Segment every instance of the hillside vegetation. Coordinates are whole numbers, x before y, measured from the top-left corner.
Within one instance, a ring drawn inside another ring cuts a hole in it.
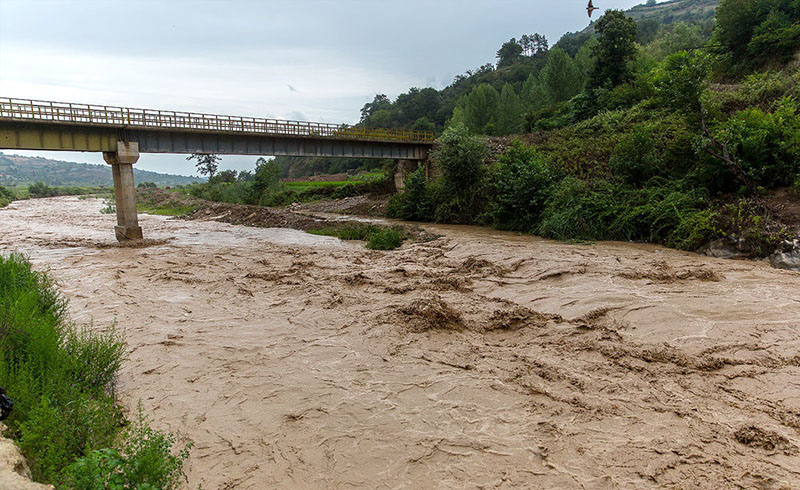
[[[800,70],[795,59],[800,45],[800,4],[787,0],[721,0],[712,30],[707,22],[662,24],[648,40],[642,38],[642,25],[622,11],[609,11],[592,26],[597,34],[588,36],[573,54],[557,46],[527,56],[524,42],[509,50],[506,44],[498,53],[498,66],[471,77],[485,80],[460,97],[445,122],[440,148],[433,154],[434,172],[419,171],[410,177],[406,192],[395,197],[389,213],[406,219],[485,224],[562,239],[587,240],[607,239],[647,241],[693,250],[719,237],[738,244],[744,254],[766,256],[779,242],[791,236],[797,223],[784,223],[770,196],[774,189],[800,187]],[[365,123],[390,114],[404,114],[401,98],[381,109],[365,111]],[[521,85],[513,80],[514,67],[541,64]],[[709,2],[670,2],[705,9]],[[506,137],[492,140],[493,153],[481,135]]]

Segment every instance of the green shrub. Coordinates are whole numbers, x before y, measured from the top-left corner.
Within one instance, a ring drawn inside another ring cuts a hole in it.
[[[561,240],[594,240],[606,238],[612,222],[618,211],[618,203],[611,192],[598,192],[593,190],[589,184],[579,179],[570,176],[564,179],[554,187],[536,231],[540,235]],[[604,188],[610,184],[603,184]]]
[[[483,197],[483,178],[485,170],[484,161],[488,153],[487,146],[481,138],[473,135],[462,125],[456,125],[444,131],[439,141],[441,146],[431,156],[442,172],[440,192],[432,193],[436,205],[435,220],[445,222],[458,222],[467,223],[473,221],[479,212]]]
[[[661,158],[651,132],[645,126],[638,126],[630,133],[624,136],[616,146],[610,160],[610,165],[613,172],[627,183],[636,186],[640,186],[650,179],[661,172]]]
[[[709,205],[699,193],[681,189],[675,182],[659,181],[639,189],[634,189],[606,181],[599,181],[591,184],[568,176],[554,188],[536,232],[542,236],[564,240],[620,240],[659,243],[678,248],[694,249],[720,234],[714,230],[711,214],[707,211]]]
[[[416,221],[429,221],[433,220],[434,205],[431,199],[428,183],[423,166],[420,164],[416,170],[409,175],[406,181],[404,190],[392,196],[389,202],[386,213],[387,217]]]
[[[37,182],[28,186],[28,192],[31,198],[51,197],[56,195],[55,190],[42,182]]]
[[[386,228],[369,234],[368,239],[367,248],[375,250],[392,250],[401,246],[403,238],[400,232],[393,228]]]
[[[125,431],[122,438],[124,442],[120,450],[107,448],[92,451],[66,468],[65,479],[71,490],[172,490],[178,488],[183,478],[182,468],[191,445],[186,446],[175,454],[173,450],[176,441],[172,435],[150,428],[148,419],[139,406],[137,419]]]
[[[785,185],[791,185],[794,177],[800,170],[800,115],[795,101],[787,97],[780,101],[774,113],[768,113],[758,108],[748,108],[733,115],[729,120],[722,124],[718,134],[720,139],[728,142],[731,152],[740,160],[745,171],[754,182],[768,188]]]
[[[4,207],[9,203],[14,200],[15,196],[11,191],[4,187],[0,185],[0,207]]]
[[[488,181],[488,201],[485,219],[491,224],[499,228],[530,232],[534,229],[550,194],[551,187],[555,179],[541,155],[534,149],[516,140],[505,152],[490,170]]]

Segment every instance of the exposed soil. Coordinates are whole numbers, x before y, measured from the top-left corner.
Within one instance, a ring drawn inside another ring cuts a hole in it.
[[[332,199],[293,204],[286,209],[290,211],[303,213],[314,212],[332,213],[362,216],[381,217],[385,216],[389,199],[388,195],[379,196],[377,195],[360,195],[339,199]]]
[[[129,352],[118,390],[130,409],[140,400],[159,426],[195,442],[188,468],[189,488],[220,489],[305,488],[744,488],[779,489],[800,487],[800,274],[773,269],[763,262],[726,261],[651,246],[603,242],[591,245],[566,244],[473,227],[430,226],[441,238],[384,252],[288,229],[250,228],[201,219],[190,221],[140,215],[146,237],[162,243],[142,248],[79,246],[113,242],[114,217],[100,214],[101,201],[57,198],[15,202],[0,211],[0,251],[26,251],[39,269],[49,269],[70,299],[73,319],[103,328],[114,322],[127,333]]]
[[[790,188],[781,188],[769,192],[764,198],[767,204],[775,211],[777,219],[784,224],[791,230],[796,232],[800,232],[800,191],[794,190]]]
[[[181,193],[170,192],[160,189],[147,189],[139,191],[138,196],[153,205],[178,207],[193,206],[193,210],[180,218],[190,220],[215,221],[252,227],[275,228],[288,228],[305,231],[334,226],[345,226],[364,222],[360,220],[341,217],[327,217],[313,214],[318,213],[365,215],[379,215],[384,212],[388,198],[362,196],[303,204],[296,204],[283,209],[258,206],[233,204],[203,200]],[[417,227],[401,225],[408,236],[415,240],[422,241],[430,240],[434,236]]]

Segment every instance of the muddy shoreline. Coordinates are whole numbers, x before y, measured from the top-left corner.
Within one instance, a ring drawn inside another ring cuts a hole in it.
[[[24,251],[39,269],[49,269],[70,299],[73,319],[103,328],[113,322],[128,333],[129,354],[120,379],[121,396],[129,408],[139,400],[160,426],[196,443],[187,470],[190,488],[222,489],[295,488],[791,488],[800,482],[800,274],[770,268],[768,264],[715,259],[654,246],[616,243],[566,244],[473,227],[429,226],[441,238],[388,252],[369,251],[358,245],[287,229],[251,228],[204,220],[187,221],[140,215],[145,234],[154,241],[144,248],[112,247],[113,216],[99,214],[101,201],[57,198],[16,202],[0,211],[0,251]]]

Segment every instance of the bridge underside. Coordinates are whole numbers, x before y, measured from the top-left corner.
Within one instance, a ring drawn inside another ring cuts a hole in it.
[[[0,148],[26,150],[116,152],[118,141],[138,143],[139,153],[199,153],[274,156],[369,158],[384,158],[410,160],[426,160],[429,144],[398,142],[343,140],[305,136],[283,136],[160,129],[156,130],[106,127],[66,124],[40,123],[0,120]]]

